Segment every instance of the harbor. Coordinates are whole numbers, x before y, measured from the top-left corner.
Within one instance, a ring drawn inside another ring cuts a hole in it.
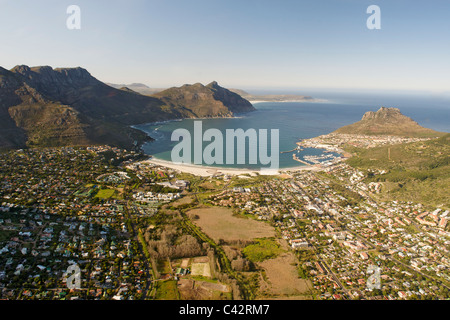
[[[293,154],[293,158],[294,160],[304,164],[307,165],[311,165],[311,163],[309,163],[298,158],[296,154]]]
[[[302,148],[298,145],[298,146],[292,149],[293,150],[286,151],[282,151],[280,152],[281,154],[286,153],[290,153],[296,151],[301,151],[304,149],[300,149]]]
[[[333,146],[323,144],[317,145],[310,145],[307,140],[297,141],[297,146],[293,149],[289,151],[285,151],[284,153],[291,152],[295,152],[292,158],[296,161],[309,166],[314,165],[322,165],[327,166],[331,164],[341,160],[342,158],[341,154],[337,153]],[[308,154],[303,156],[302,160],[298,155],[299,152],[306,150],[301,147],[305,147],[317,149],[322,149],[323,153],[319,155],[312,155]]]

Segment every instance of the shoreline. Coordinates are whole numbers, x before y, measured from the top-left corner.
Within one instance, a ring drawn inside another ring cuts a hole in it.
[[[150,140],[151,141],[139,141],[136,146],[138,151],[143,151],[142,149],[143,145],[154,140],[155,140],[148,132],[140,128],[140,126],[149,125],[154,126],[158,125],[162,125],[173,122],[181,122],[181,121],[190,119],[193,120],[197,120],[220,119],[231,119],[242,118],[242,116],[249,113],[258,111],[256,108],[255,110],[246,112],[238,113],[237,113],[230,117],[216,116],[218,117],[207,117],[193,118],[189,117],[185,118],[179,118],[149,122],[137,124],[129,125],[128,127],[132,129],[137,130],[144,133]]]
[[[202,117],[194,117],[178,118],[163,120],[151,122],[147,122],[139,124],[129,125],[131,128],[142,131],[148,135],[148,133],[142,129],[138,128],[138,126],[151,125],[161,125],[173,122],[180,122],[184,120],[200,120],[221,119],[231,119],[242,118],[242,116],[259,110],[255,109],[255,110],[233,114],[233,115],[228,117],[226,116]],[[263,102],[265,101],[261,101],[259,102]]]
[[[288,171],[302,171],[306,170],[311,171],[318,171],[321,167],[312,165],[286,168],[272,169],[255,170],[249,169],[244,169],[225,167],[215,167],[192,164],[178,163],[173,163],[173,162],[152,157],[153,158],[146,160],[140,162],[144,164],[149,164],[158,165],[164,167],[199,176],[207,177],[219,174],[223,174],[227,175],[236,176],[248,174],[251,176],[262,175],[280,175]]]

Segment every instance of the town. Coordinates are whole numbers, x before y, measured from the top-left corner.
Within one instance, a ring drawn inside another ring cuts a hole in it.
[[[251,250],[258,241],[286,242],[290,253],[295,256],[298,277],[311,285],[303,295],[305,299],[445,299],[450,297],[449,255],[450,239],[448,210],[428,207],[419,203],[395,201],[385,202],[376,201],[373,196],[378,190],[377,184],[364,182],[365,173],[339,161],[316,171],[287,171],[278,176],[229,176],[218,174],[208,177],[199,177],[144,162],[141,154],[106,146],[33,149],[10,151],[0,155],[1,189],[0,198],[0,299],[166,299],[213,298],[228,299],[265,297],[256,278],[265,271],[259,262],[272,257],[252,261]],[[233,258],[229,253],[230,245],[225,246],[197,224],[202,218],[196,210],[228,208],[234,215],[274,230],[274,237],[247,241]],[[68,289],[66,271],[72,264],[81,268],[81,289]],[[380,269],[380,288],[372,288],[367,284],[374,266]]]
[[[228,190],[213,197],[210,202],[217,205],[235,207],[257,217],[257,219],[273,221],[283,238],[287,240],[298,255],[302,269],[301,274],[313,282],[320,298],[343,299],[360,299],[365,298],[388,299],[432,299],[439,296],[448,297],[450,278],[448,273],[450,236],[447,223],[449,210],[436,209],[431,211],[419,204],[395,202],[387,203],[378,203],[370,199],[369,188],[360,181],[364,174],[342,163],[326,169],[323,173],[305,172],[293,173],[293,179],[273,179],[257,187]],[[378,290],[367,290],[368,267],[372,265],[380,266],[382,287]],[[343,179],[348,189],[331,188],[332,179]]]

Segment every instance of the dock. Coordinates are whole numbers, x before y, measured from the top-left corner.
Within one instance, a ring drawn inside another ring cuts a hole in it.
[[[309,166],[313,164],[307,162],[300,159],[294,154],[293,153],[293,158],[294,160],[302,163],[306,165],[310,165]]]
[[[294,149],[287,151],[283,151],[279,152],[282,153],[280,154],[293,152],[298,149],[297,148],[297,147],[294,148]]]
[[[287,153],[293,152],[297,150],[298,151],[302,151],[301,147],[298,145],[298,146],[292,149],[292,150],[287,151],[283,151],[279,152],[282,153],[280,154]]]

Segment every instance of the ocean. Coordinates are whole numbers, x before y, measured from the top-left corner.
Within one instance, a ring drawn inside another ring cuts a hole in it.
[[[279,129],[279,151],[286,151],[294,149],[298,141],[329,133],[343,126],[359,121],[366,111],[377,111],[381,106],[388,107],[397,107],[405,115],[410,117],[421,125],[439,131],[450,132],[450,98],[425,94],[388,94],[366,93],[316,92],[312,96],[323,102],[263,102],[254,104],[257,111],[240,115],[234,118],[196,119],[186,119],[161,123],[142,124],[134,127],[145,132],[156,140],[145,144],[141,147],[145,153],[159,159],[171,161],[172,148],[179,142],[170,140],[173,131],[180,128],[187,129],[194,137],[194,121],[202,121],[203,132],[210,128],[215,128],[220,130],[225,138],[225,129],[268,129],[269,136],[268,143],[270,151],[270,129]],[[279,168],[299,167],[305,165],[292,159],[292,152],[279,154]],[[265,166],[260,163],[248,164],[249,155],[247,150],[245,164],[237,164],[237,157],[233,164],[213,164],[208,166],[257,169]],[[307,148],[296,154],[298,158],[302,159],[306,156],[317,156],[324,155],[324,150]],[[207,146],[211,142],[203,142],[203,148]],[[286,94],[292,94],[293,92],[279,92]],[[253,151],[254,153],[256,148],[246,148]]]

